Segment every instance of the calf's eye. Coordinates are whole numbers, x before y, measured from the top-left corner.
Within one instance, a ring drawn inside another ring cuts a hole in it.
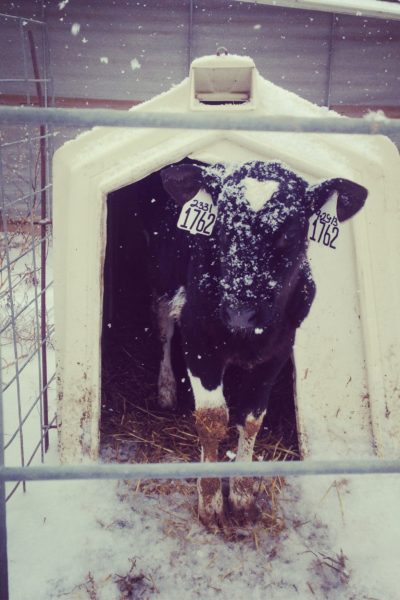
[[[293,230],[289,230],[282,234],[278,239],[276,243],[276,247],[279,248],[284,248],[288,247],[292,245],[297,241],[297,237],[298,237],[297,231]]]

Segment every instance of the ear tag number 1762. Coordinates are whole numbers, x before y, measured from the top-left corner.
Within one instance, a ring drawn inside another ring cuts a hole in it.
[[[309,229],[310,233],[309,238],[313,241],[335,250],[337,249],[336,242],[340,232],[337,217],[327,212],[318,211],[314,220],[310,222],[310,227]]]
[[[199,234],[209,236],[211,235],[215,224],[218,210],[216,206],[213,203],[210,195],[201,190],[196,196],[183,205],[178,221],[177,226],[179,228],[187,231],[194,235]]]

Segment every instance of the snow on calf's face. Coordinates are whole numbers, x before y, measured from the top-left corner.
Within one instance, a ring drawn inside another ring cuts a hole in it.
[[[258,331],[265,329],[283,316],[284,310],[299,271],[304,264],[307,241],[308,222],[306,206],[304,201],[307,185],[305,181],[277,163],[252,162],[244,165],[232,173],[225,179],[218,202],[219,214],[219,245],[221,269],[221,316],[230,329]]]
[[[190,233],[196,233],[189,282],[199,292],[217,297],[220,319],[230,331],[260,334],[287,319],[296,328],[306,316],[313,300],[315,290],[306,256],[308,227],[308,219],[324,205],[333,193],[337,192],[337,217],[340,222],[353,216],[364,204],[368,190],[357,184],[341,178],[331,179],[310,187],[304,179],[278,162],[252,161],[229,169],[219,164],[206,166],[185,163],[168,167],[161,172],[164,187],[171,197],[183,207],[185,220],[188,215],[186,203],[196,201],[195,220],[203,225],[199,231],[189,227]],[[207,193],[213,208],[196,197],[200,190]],[[208,229],[211,236],[200,235]],[[208,228],[210,218],[213,222],[213,229]],[[202,210],[206,216],[198,217]]]

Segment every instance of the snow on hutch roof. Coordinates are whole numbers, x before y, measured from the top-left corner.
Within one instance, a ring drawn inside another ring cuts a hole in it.
[[[262,157],[282,160],[303,173],[319,178],[335,175],[351,177],[357,180],[363,179],[361,172],[366,168],[376,168],[380,171],[388,166],[387,161],[398,156],[396,148],[389,139],[383,136],[366,136],[345,134],[246,132],[164,129],[141,129],[96,127],[67,143],[55,153],[55,168],[62,165],[70,170],[89,169],[91,177],[96,173],[103,179],[109,175],[116,189],[127,182],[123,173],[133,161],[147,157],[149,165],[146,171],[155,170],[223,140],[228,141],[230,145],[247,148]],[[250,111],[254,116],[283,115],[317,117],[345,118],[326,108],[318,106],[297,95],[278,86],[263,78],[254,67],[256,82],[255,96]],[[129,110],[142,112],[191,113],[191,78],[185,78],[180,84]],[[221,68],[221,64],[254,66],[252,59],[245,56],[225,55],[200,57],[192,62],[191,77],[195,67]],[[203,105],[203,111],[222,111],[228,113],[243,109],[245,104]],[[232,152],[223,156],[209,152],[206,162],[210,162],[214,159],[232,163]]]

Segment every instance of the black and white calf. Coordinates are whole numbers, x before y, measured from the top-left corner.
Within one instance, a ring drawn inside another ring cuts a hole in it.
[[[368,190],[346,179],[334,179],[312,186],[279,163],[253,161],[229,169],[219,164],[208,166],[191,162],[172,165],[161,172],[162,183],[167,193],[163,206],[157,213],[159,235],[151,238],[150,246],[154,261],[153,283],[159,299],[159,321],[164,350],[159,379],[159,398],[162,406],[173,406],[175,399],[175,382],[171,366],[170,347],[175,321],[179,321],[186,363],[195,399],[195,416],[204,461],[218,461],[218,445],[226,433],[229,415],[223,387],[224,370],[231,364],[239,371],[240,415],[237,461],[251,461],[256,437],[267,409],[270,393],[277,376],[291,354],[297,329],[309,312],[315,293],[315,288],[306,254],[309,218],[323,206],[333,193],[337,192],[337,219],[343,221],[353,216],[364,204]],[[224,505],[220,480],[203,479],[198,482],[200,518],[208,525],[221,525],[224,517]],[[254,501],[250,481],[235,477],[230,483],[230,502],[233,510],[240,514],[252,511]]]

